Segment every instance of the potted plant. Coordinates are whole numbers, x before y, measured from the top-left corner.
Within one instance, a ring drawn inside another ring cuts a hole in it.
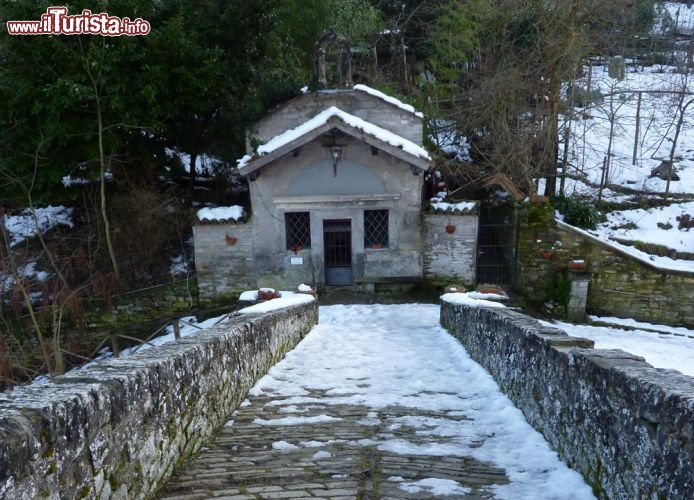
[[[585,260],[573,260],[568,263],[568,267],[570,270],[581,271],[585,270],[586,268],[586,264]]]
[[[302,247],[300,246],[302,245],[297,244],[292,244],[290,247],[290,249],[294,252],[295,256]]]
[[[447,224],[445,227],[445,229],[448,234],[452,234],[455,232],[456,228],[456,226],[452,225],[450,219],[449,219]]]
[[[372,249],[381,249],[383,248],[382,244],[378,243],[373,243],[371,246]]]
[[[226,235],[226,243],[230,246],[234,246],[237,242],[237,238],[234,237],[230,235]]]

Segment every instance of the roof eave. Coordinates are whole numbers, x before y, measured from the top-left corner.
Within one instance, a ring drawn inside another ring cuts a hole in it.
[[[247,175],[280,158],[331,130],[335,128],[380,150],[423,170],[427,170],[432,164],[431,160],[414,155],[405,151],[401,148],[394,146],[371,135],[356,127],[352,127],[337,117],[331,117],[326,123],[310,131],[270,153],[252,158],[243,167],[239,168],[239,173]]]

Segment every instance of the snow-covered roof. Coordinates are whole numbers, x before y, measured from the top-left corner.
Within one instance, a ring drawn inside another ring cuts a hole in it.
[[[244,174],[250,173],[250,165],[254,160],[271,153],[275,152],[327,124],[331,121],[341,122],[352,129],[356,129],[381,142],[399,149],[410,156],[428,161],[432,161],[429,153],[421,146],[392,132],[344,111],[335,106],[331,106],[297,127],[286,131],[276,136],[264,144],[258,147],[254,155],[246,155],[237,161],[240,172]]]
[[[205,207],[197,211],[197,217],[199,221],[206,222],[226,222],[232,220],[236,222],[243,218],[244,214],[244,210],[243,207],[236,205],[225,207]]]
[[[389,103],[394,105],[403,110],[407,111],[416,115],[417,117],[422,118],[424,117],[423,113],[416,111],[414,107],[399,100],[382,92],[362,84],[358,84],[353,87],[354,90],[362,91],[381,99]]]

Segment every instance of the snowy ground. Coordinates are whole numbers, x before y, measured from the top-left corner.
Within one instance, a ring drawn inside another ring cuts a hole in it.
[[[43,234],[57,226],[62,225],[73,227],[72,212],[72,208],[67,208],[63,206],[49,206],[42,208],[36,208],[33,214],[30,209],[26,209],[17,215],[4,215],[4,224],[10,239],[10,246],[14,247],[27,239],[39,234]]]
[[[694,76],[677,73],[674,67],[657,65],[645,67],[627,66],[625,79],[621,81],[608,77],[607,66],[592,66],[591,90],[598,90],[605,96],[602,101],[586,108],[576,107],[571,122],[572,135],[569,144],[569,156],[570,172],[576,175],[585,175],[588,181],[595,185],[600,184],[603,160],[609,149],[611,158],[608,183],[648,192],[665,192],[666,181],[650,176],[651,170],[659,165],[663,159],[669,158],[674,132],[674,110],[677,104],[673,96],[676,91],[694,91]],[[674,155],[681,160],[675,163],[675,170],[680,179],[671,183],[670,191],[676,193],[694,193],[694,157],[690,145],[694,139],[694,123],[686,117]],[[643,91],[641,106],[641,120],[638,139],[636,135],[636,115],[638,104],[638,91]],[[635,141],[637,146],[637,162],[632,166],[632,159]],[[609,144],[611,118],[614,122],[612,145]],[[587,88],[587,77],[575,84],[579,87]]]
[[[675,369],[687,375],[694,376],[694,331],[683,328],[675,328],[612,318],[599,318],[595,317],[594,320],[601,320],[607,322],[620,322],[627,326],[633,326],[638,329],[628,330],[613,327],[575,324],[560,322],[548,323],[565,331],[570,335],[588,338],[594,341],[596,348],[605,349],[620,349],[645,358],[647,362],[657,368],[666,368]],[[646,328],[650,330],[659,330],[672,333],[658,333],[637,328]]]
[[[267,425],[313,425],[316,417],[329,418],[330,408],[347,405],[372,413],[394,405],[412,413],[391,420],[381,432],[356,444],[399,455],[430,457],[468,457],[505,469],[509,484],[491,486],[487,491],[501,498],[549,498],[564,499],[593,497],[590,489],[579,474],[564,465],[542,437],[525,420],[521,413],[500,390],[490,375],[469,357],[461,344],[439,326],[439,307],[435,305],[341,305],[320,307],[320,324],[251,390],[250,397],[271,397],[270,405],[281,406],[279,411],[288,414],[279,422],[266,421]],[[463,492],[468,486],[433,478],[404,479],[394,476],[388,480],[400,485],[403,492]],[[301,414],[306,405],[325,405],[324,414],[307,417]],[[300,448],[306,444],[278,442],[277,447]],[[415,429],[409,434],[398,433],[398,429],[405,426]],[[437,413],[436,418],[422,416],[422,412]],[[317,392],[330,397],[316,397]]]

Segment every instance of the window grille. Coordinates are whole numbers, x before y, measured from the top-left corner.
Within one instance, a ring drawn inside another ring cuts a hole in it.
[[[285,218],[286,246],[287,250],[292,250],[307,249],[311,247],[310,224],[310,216],[309,212],[286,212]]]
[[[365,248],[386,248],[388,245],[388,240],[389,210],[364,210],[364,242]]]

